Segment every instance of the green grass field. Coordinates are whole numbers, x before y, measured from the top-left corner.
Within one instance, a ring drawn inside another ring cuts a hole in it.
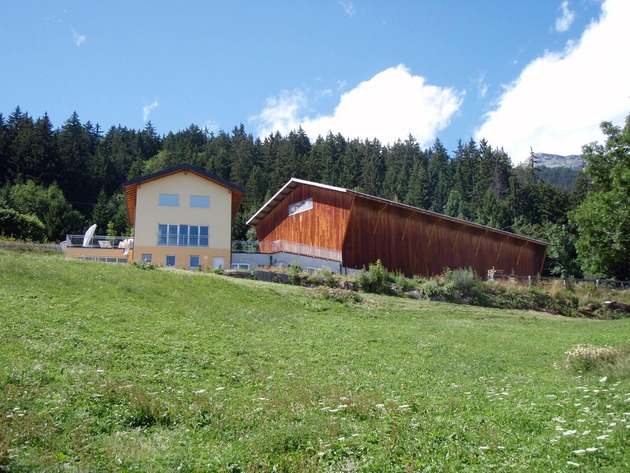
[[[581,344],[627,348],[630,338],[630,319],[601,321],[362,294],[359,303],[346,304],[323,298],[318,290],[236,279],[206,273],[138,269],[131,266],[69,261],[57,256],[0,251],[0,471],[465,471],[630,471],[630,379],[626,365],[581,373],[565,368],[565,351]]]

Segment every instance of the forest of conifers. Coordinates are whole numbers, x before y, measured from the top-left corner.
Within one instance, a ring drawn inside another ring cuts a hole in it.
[[[545,272],[552,275],[630,278],[630,242],[630,217],[625,209],[611,228],[603,229],[596,222],[607,204],[618,210],[620,205],[601,197],[613,189],[629,205],[630,171],[617,178],[619,166],[630,169],[629,154],[630,134],[628,124],[622,129],[603,122],[602,128],[608,139],[606,144],[585,144],[582,156],[588,166],[578,174],[571,193],[544,181],[533,155],[527,164],[515,167],[502,149],[485,141],[460,141],[455,150],[447,150],[437,138],[430,148],[423,149],[412,137],[385,146],[375,139],[351,139],[332,133],[312,139],[301,129],[283,135],[276,133],[260,139],[246,132],[242,124],[229,132],[210,133],[193,125],[182,131],[160,136],[149,121],[141,131],[119,126],[104,130],[88,121],[82,122],[76,112],[56,129],[48,115],[35,119],[18,107],[6,117],[0,114],[0,236],[37,241],[60,241],[69,233],[82,233],[92,223],[98,224],[97,233],[122,235],[131,233],[121,186],[125,181],[183,163],[192,164],[245,188],[244,202],[233,226],[233,239],[256,239],[244,222],[290,178],[295,177],[346,188],[551,242]],[[614,254],[592,255],[597,245]],[[618,235],[607,241],[609,231]]]

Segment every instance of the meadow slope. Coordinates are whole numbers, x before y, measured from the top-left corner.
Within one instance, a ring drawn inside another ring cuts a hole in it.
[[[564,368],[565,352],[578,344],[627,346],[630,335],[630,319],[599,321],[361,294],[362,302],[346,304],[323,298],[318,290],[229,278],[207,273],[140,269],[129,266],[64,260],[60,256],[0,252],[0,471],[176,471],[630,471],[630,379],[622,371],[580,373]]]

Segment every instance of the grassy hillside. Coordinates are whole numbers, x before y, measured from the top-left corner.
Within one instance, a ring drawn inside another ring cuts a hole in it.
[[[210,274],[157,270],[65,260],[56,256],[0,252],[0,471],[62,470],[215,471],[521,471],[630,471],[630,383],[627,367],[605,368],[581,374],[565,368],[565,352],[578,344],[626,346],[630,337],[630,320],[599,321],[364,295],[360,303],[344,304],[323,298],[317,290],[235,279]]]

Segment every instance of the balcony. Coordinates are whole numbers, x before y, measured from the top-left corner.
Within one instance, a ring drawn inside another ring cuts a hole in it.
[[[86,238],[85,234],[67,234],[65,242],[61,244],[62,250],[66,256],[80,259],[107,262],[127,263],[129,258],[129,254],[133,247],[133,238],[128,236],[112,236],[94,235],[90,238]]]

